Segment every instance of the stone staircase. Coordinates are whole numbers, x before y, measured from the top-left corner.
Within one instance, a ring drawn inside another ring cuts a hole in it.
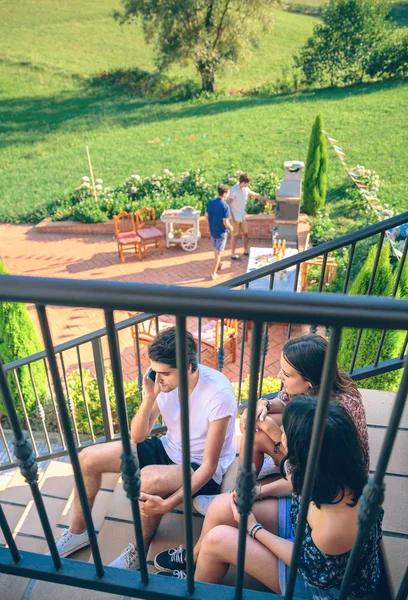
[[[408,497],[408,409],[403,417],[387,471],[383,545],[386,564],[394,594],[405,572],[408,554],[408,509],[406,501]],[[131,509],[118,474],[107,474],[103,477],[101,490],[98,495],[92,512],[103,562],[108,565],[134,537]],[[2,488],[0,479],[0,501],[14,535],[19,549],[44,554],[48,549],[29,487],[18,469]],[[70,463],[51,461],[40,478],[39,484],[53,531],[57,534],[59,529],[69,525],[72,513],[74,480]],[[0,599],[5,600],[45,600],[57,598],[61,600],[103,600],[124,599],[119,596],[0,574]],[[362,390],[367,413],[371,454],[371,470],[375,468],[394,399],[394,394],[369,390]],[[153,563],[154,556],[160,551],[183,543],[183,506],[179,505],[172,513],[164,516],[147,555],[149,572],[156,573]],[[223,490],[231,489],[235,481],[237,460],[229,469],[223,483]],[[85,548],[69,557],[75,560],[93,562],[89,547]],[[193,528],[195,540],[199,535],[203,520],[202,516],[193,511]],[[247,575],[244,585],[252,589],[269,591]],[[223,583],[234,586],[235,570],[231,568]],[[5,541],[0,531],[0,545],[4,545]],[[241,440],[237,434],[237,452]]]

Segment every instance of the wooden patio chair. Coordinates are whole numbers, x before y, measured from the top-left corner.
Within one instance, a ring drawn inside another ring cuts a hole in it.
[[[308,273],[311,266],[317,266],[322,267],[323,263],[323,257],[320,256],[303,262],[301,265],[301,276],[300,287],[301,291],[307,289],[311,284],[307,280]],[[334,258],[329,256],[327,259],[323,283],[324,285],[329,284],[333,282],[335,278],[337,270],[337,264]]]
[[[160,253],[163,254],[163,234],[156,226],[155,212],[153,208],[143,208],[135,212],[136,220],[136,227],[137,235],[140,237],[144,256],[145,258],[147,255],[147,244],[154,244],[156,248],[160,248]]]
[[[149,360],[147,355],[142,355],[141,350],[150,344],[150,342],[154,340],[157,334],[156,325],[156,319],[154,317],[138,324],[138,333],[140,357],[141,360]],[[137,343],[135,326],[131,326],[131,332],[133,343],[135,360],[137,365]],[[163,322],[159,320],[159,332],[165,329],[172,327],[172,323]],[[132,313],[128,312],[129,318],[140,313]]]
[[[202,324],[201,331],[201,345],[203,350],[208,350],[211,355],[211,361],[214,368],[218,369],[218,348],[220,347],[221,333],[221,319],[211,320],[209,322]],[[229,349],[232,361],[234,364],[236,362],[237,346],[237,341],[239,329],[239,321],[236,319],[224,319],[223,345],[224,349]],[[198,329],[191,332],[196,341],[198,341]]]
[[[115,235],[118,246],[118,251],[121,263],[125,263],[124,249],[128,247],[133,247],[140,260],[142,259],[141,248],[141,240],[135,230],[133,214],[123,211],[113,217],[114,221]]]

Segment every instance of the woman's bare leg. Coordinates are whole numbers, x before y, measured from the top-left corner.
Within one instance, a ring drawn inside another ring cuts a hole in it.
[[[237,561],[238,535],[238,528],[225,525],[220,525],[210,531],[203,540],[201,549],[198,559],[195,574],[195,580],[210,583],[219,583],[227,572],[230,564],[236,565]],[[259,542],[249,537],[246,543],[246,550],[244,570],[276,593],[281,594],[278,578],[278,561],[275,555]]]

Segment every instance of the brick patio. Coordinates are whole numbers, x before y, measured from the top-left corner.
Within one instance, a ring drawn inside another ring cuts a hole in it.
[[[11,274],[61,278],[88,279],[181,285],[188,286],[208,287],[246,272],[247,258],[235,262],[229,259],[229,250],[224,251],[225,267],[215,283],[210,278],[213,255],[209,239],[201,239],[197,250],[192,253],[184,252],[178,245],[165,250],[163,255],[153,249],[149,251],[147,259],[140,261],[130,252],[125,264],[120,264],[115,238],[110,235],[79,237],[60,234],[39,234],[33,226],[0,225],[0,255]],[[91,332],[104,326],[102,311],[82,308],[49,307],[48,311],[54,344],[58,344]],[[268,355],[266,361],[266,375],[276,375],[282,345],[286,339],[287,325],[273,325],[270,329],[270,339]],[[125,378],[135,378],[137,371],[130,331],[120,333],[120,341]],[[227,361],[224,372],[233,381],[237,381],[239,369],[239,356],[241,340],[238,341],[238,358],[235,364]],[[81,347],[81,359],[84,367],[93,369],[90,343]],[[64,354],[65,365],[69,370],[77,367],[76,352],[70,351]],[[249,342],[245,351],[244,374],[249,372]],[[267,246],[266,240],[250,240],[250,246]],[[34,322],[38,325],[35,309],[31,305],[29,309]],[[109,365],[107,344],[104,344],[104,353],[107,366]],[[121,320],[129,315],[118,312],[115,319]],[[293,335],[298,335],[300,331],[298,327],[293,330]],[[143,366],[147,366],[147,361],[143,361]]]

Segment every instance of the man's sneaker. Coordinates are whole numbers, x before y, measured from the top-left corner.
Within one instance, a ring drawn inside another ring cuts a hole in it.
[[[174,570],[173,572],[161,571],[158,572],[157,575],[171,577],[179,579],[187,579],[187,575],[186,571],[180,570]]]
[[[82,548],[89,545],[89,538],[87,530],[81,534],[73,534],[68,528],[64,528],[56,539],[55,541],[59,555],[63,558],[68,556],[73,553]],[[50,552],[46,553],[49,557]]]
[[[186,552],[183,546],[181,545],[177,548],[172,548],[168,550],[161,552],[157,554],[154,560],[154,565],[157,570],[172,573],[175,571],[186,571],[187,567],[186,562]]]
[[[265,455],[265,458],[260,472],[257,478],[259,480],[271,475],[280,473],[280,467],[274,463],[272,458],[268,455]]]
[[[124,550],[119,557],[109,564],[109,566],[121,569],[132,570],[139,570],[140,566],[138,552],[134,545],[131,542]]]
[[[193,505],[196,511],[202,515],[205,516],[211,503],[217,496],[218,495],[199,495],[193,498]]]

